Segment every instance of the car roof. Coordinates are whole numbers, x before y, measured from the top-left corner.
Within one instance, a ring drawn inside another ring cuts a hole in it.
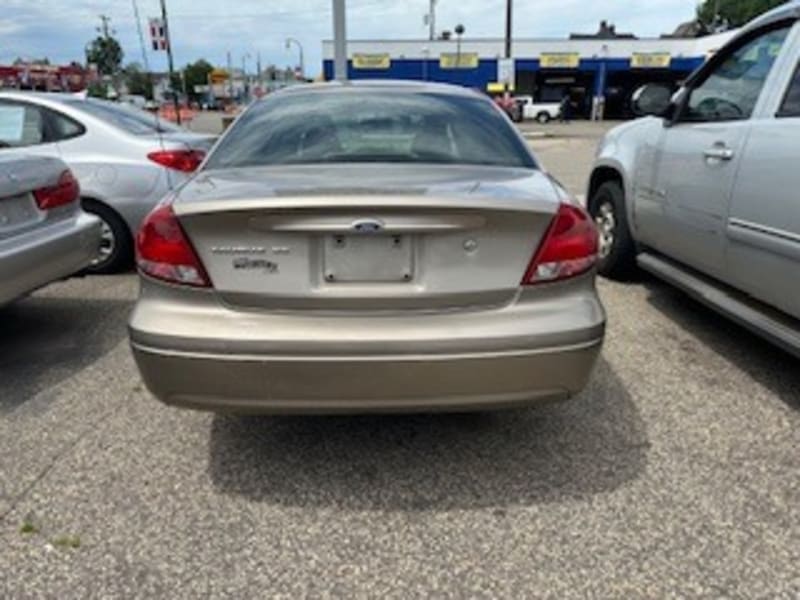
[[[26,90],[0,90],[0,96],[7,97],[17,97],[35,100],[40,100],[62,102],[68,100],[79,100],[83,98],[79,95],[69,93],[59,92],[25,91]]]
[[[481,96],[472,89],[461,86],[443,83],[408,80],[380,79],[368,79],[364,80],[349,80],[345,82],[336,81],[298,85],[287,87],[264,97],[266,98],[277,95],[287,95],[305,93],[341,93],[358,90],[372,90],[396,93],[416,93],[437,94],[472,97]]]

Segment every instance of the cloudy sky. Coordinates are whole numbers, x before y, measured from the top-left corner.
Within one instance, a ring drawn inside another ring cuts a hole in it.
[[[180,66],[201,56],[216,64],[224,64],[227,50],[231,52],[235,66],[241,66],[243,56],[249,53],[248,70],[254,69],[256,55],[260,52],[263,65],[273,63],[283,66],[296,63],[296,50],[286,51],[284,41],[288,35],[299,39],[305,48],[307,72],[313,76],[320,70],[321,40],[331,37],[331,0],[167,0],[176,61]],[[27,58],[47,56],[53,61],[82,60],[84,46],[96,34],[100,14],[108,15],[125,52],[125,62],[142,60],[142,51],[138,40],[132,0],[2,0],[3,9],[0,15],[0,64],[8,63],[18,56]],[[514,35],[521,37],[563,37],[572,31],[594,31],[602,18],[617,24],[618,31],[631,31],[642,37],[673,30],[677,24],[693,17],[696,0],[514,0]],[[423,38],[428,34],[422,20],[429,0],[348,0],[348,37],[355,39],[398,38]],[[439,29],[450,28],[461,22],[466,28],[465,37],[503,36],[505,0],[438,0],[437,25]],[[159,0],[136,0],[145,33],[147,18],[159,14]],[[164,69],[166,61],[163,54],[148,52],[151,69]]]

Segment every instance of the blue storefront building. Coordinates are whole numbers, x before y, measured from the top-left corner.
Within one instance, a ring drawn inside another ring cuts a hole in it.
[[[697,38],[543,39],[515,39],[511,50],[514,57],[514,93],[532,95],[537,102],[558,102],[568,93],[579,115],[591,116],[601,102],[606,118],[627,117],[630,97],[634,90],[645,83],[658,82],[676,86],[731,37],[732,32]],[[503,39],[468,39],[460,40],[357,40],[348,42],[348,76],[352,79],[384,78],[446,82],[467,86],[491,93],[498,90],[498,64],[504,48]],[[326,40],[323,44],[323,72],[326,79],[333,79],[333,43]]]

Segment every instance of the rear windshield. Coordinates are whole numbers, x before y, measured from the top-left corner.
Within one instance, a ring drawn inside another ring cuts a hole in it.
[[[65,103],[92,116],[135,135],[146,135],[161,132],[180,131],[177,127],[162,119],[158,119],[152,114],[129,105],[122,105],[107,101],[92,99],[68,99]]]
[[[346,90],[334,92],[293,93],[274,97],[253,105],[237,122],[209,157],[205,169],[295,164],[392,162],[493,165],[535,168],[535,162],[511,125],[489,101],[483,98],[432,93],[384,92]]]

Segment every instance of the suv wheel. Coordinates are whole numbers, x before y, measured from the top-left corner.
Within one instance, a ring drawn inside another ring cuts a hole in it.
[[[619,183],[615,181],[608,181],[599,186],[589,203],[589,211],[596,223],[599,235],[599,254],[598,270],[600,274],[610,278],[623,280],[631,278],[636,272],[636,245],[629,230],[623,190]]]

